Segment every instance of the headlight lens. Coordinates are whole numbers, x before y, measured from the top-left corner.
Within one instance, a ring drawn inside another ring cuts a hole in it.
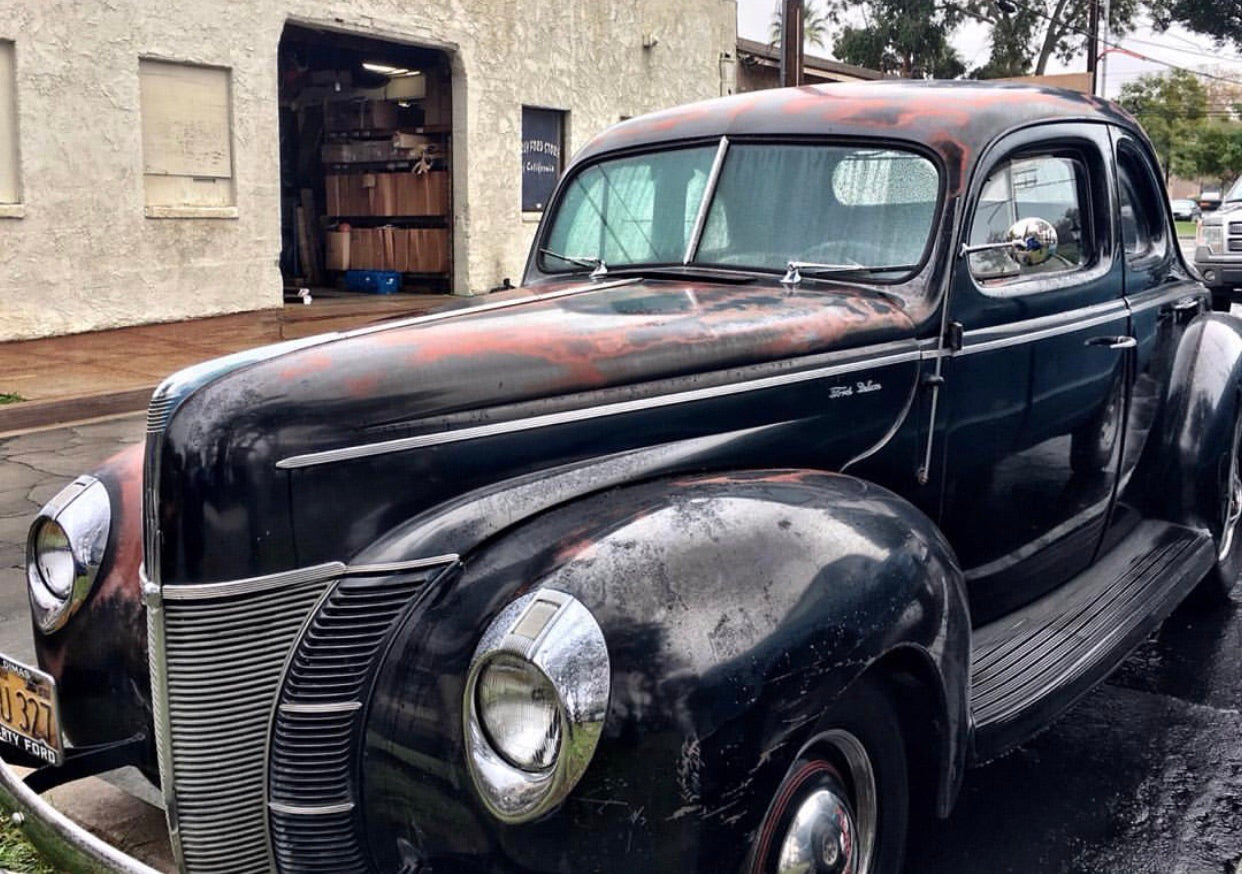
[[[76,575],[75,563],[67,533],[59,523],[50,519],[42,519],[38,524],[34,540],[34,555],[37,571],[43,582],[52,593],[61,598],[66,598],[70,595]]]
[[[543,673],[530,663],[513,655],[500,654],[489,661],[480,672],[476,689],[477,708],[481,724],[492,746],[510,764],[527,771],[544,771],[552,765],[559,750],[561,737],[556,691]]]

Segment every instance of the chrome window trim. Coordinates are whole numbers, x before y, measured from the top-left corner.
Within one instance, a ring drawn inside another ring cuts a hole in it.
[[[683,264],[691,264],[697,252],[706,223],[710,208],[728,150],[730,144],[727,136],[722,136],[706,182],[703,194],[690,239],[687,244],[683,257]]]
[[[358,445],[287,457],[275,463],[278,469],[294,469],[519,432],[574,422],[626,414],[790,385],[919,360],[924,356],[911,340],[889,343],[781,362],[794,366],[801,362],[822,361],[835,362],[792,372],[638,399],[611,403],[448,431]],[[904,349],[877,355],[881,350]]]

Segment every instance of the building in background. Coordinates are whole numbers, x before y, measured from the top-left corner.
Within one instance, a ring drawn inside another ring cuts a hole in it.
[[[404,289],[478,294],[520,274],[541,210],[567,158],[593,134],[624,117],[733,91],[737,7],[732,0],[568,0],[520,5],[498,0],[466,0],[450,5],[432,0],[295,0],[258,4],[213,0],[121,1],[109,4],[0,0],[0,341],[278,307],[286,285],[338,283],[345,268],[399,273]]]
[[[737,43],[738,71],[736,75],[736,90],[740,93],[780,87],[780,47],[748,39],[738,38]],[[804,54],[804,84],[811,85],[836,82],[868,80],[884,78],[881,72],[812,55]]]

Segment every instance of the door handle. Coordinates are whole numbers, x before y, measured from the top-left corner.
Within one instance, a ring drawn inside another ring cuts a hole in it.
[[[1137,340],[1132,336],[1122,335],[1120,336],[1106,336],[1096,337],[1086,340],[1084,345],[1088,346],[1103,347],[1111,349],[1127,349],[1137,347]]]

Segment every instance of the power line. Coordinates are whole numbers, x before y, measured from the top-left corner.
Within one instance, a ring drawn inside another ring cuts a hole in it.
[[[1160,65],[1175,70],[1188,73],[1200,77],[1242,86],[1242,79],[1235,79],[1186,68],[1173,63],[1134,52],[1119,43],[1100,38],[1100,43],[1110,48],[1126,52],[1139,59]],[[1024,9],[1036,16],[1054,23],[1058,23],[1056,18],[1041,9],[1036,8],[1021,0],[1009,0],[1014,5]],[[1088,30],[1066,23],[1065,28],[1069,31],[1087,37],[1093,36]]]

